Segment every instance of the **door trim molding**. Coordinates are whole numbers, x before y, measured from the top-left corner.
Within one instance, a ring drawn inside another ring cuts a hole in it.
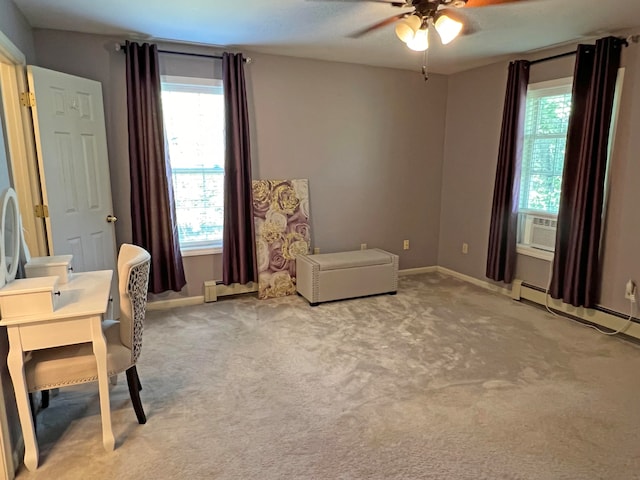
[[[23,225],[25,229],[25,241],[34,255],[42,255],[47,253],[42,247],[46,244],[42,222],[35,219],[32,206],[39,195],[38,178],[35,174],[35,150],[33,142],[33,132],[29,110],[21,108],[19,96],[21,92],[26,91],[26,57],[1,30],[0,32],[0,88],[3,108],[0,113],[3,117],[6,136],[6,145],[13,186],[17,192],[19,206],[23,219]],[[11,397],[0,377],[0,476],[5,479],[13,479],[24,449],[21,435],[15,439],[15,445],[11,445],[6,400]],[[0,367],[6,366],[6,357],[0,360]]]
[[[26,79],[26,61],[24,56],[0,30],[0,81],[7,139],[7,147],[10,161],[13,184],[17,194],[25,235],[25,240],[33,256],[48,255],[46,236],[43,222],[35,217],[33,206],[40,203],[40,189],[31,116],[29,110],[20,103],[20,93],[28,90]]]
[[[5,61],[10,61],[15,64],[19,64],[24,65],[26,62],[26,58],[24,55],[13,43],[1,30],[0,33],[0,58],[4,57]]]

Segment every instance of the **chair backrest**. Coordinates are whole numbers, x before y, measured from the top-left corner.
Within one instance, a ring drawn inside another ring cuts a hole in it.
[[[146,310],[150,263],[150,254],[141,247],[129,244],[122,244],[118,257],[119,292],[120,298],[120,334],[122,343],[132,350],[132,363],[136,362],[141,351],[143,327]]]

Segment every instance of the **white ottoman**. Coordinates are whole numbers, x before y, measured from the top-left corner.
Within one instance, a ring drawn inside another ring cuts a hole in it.
[[[298,256],[296,260],[297,284],[297,291],[314,306],[321,302],[387,293],[392,294],[397,293],[398,277],[398,256],[380,249],[367,249],[356,251]]]

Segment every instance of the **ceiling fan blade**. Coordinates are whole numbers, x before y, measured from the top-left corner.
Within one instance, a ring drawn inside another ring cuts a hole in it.
[[[524,0],[467,0],[465,8],[472,8],[492,6],[500,4],[509,3],[513,3],[522,1]]]
[[[406,12],[408,13],[403,13],[386,19],[382,21],[368,27],[362,30],[357,31],[352,34],[348,35],[351,38],[358,38],[373,31],[393,23],[411,14],[411,12]]]

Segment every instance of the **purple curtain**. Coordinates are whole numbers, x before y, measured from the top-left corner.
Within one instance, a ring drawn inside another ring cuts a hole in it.
[[[132,234],[133,243],[142,247],[151,253],[151,270],[149,284],[149,290],[154,293],[158,293],[169,290],[180,291],[186,283],[180,251],[176,221],[170,165],[166,153],[161,98],[161,88],[158,64],[158,46],[126,42],[126,70],[131,196]]]
[[[486,271],[486,276],[492,280],[510,283],[513,279],[515,272],[517,236],[517,219],[525,112],[530,63],[528,61],[521,60],[510,63],[503,114],[502,127],[496,173],[492,208]]]
[[[223,267],[223,284],[228,285],[235,283],[245,284],[257,280],[257,272],[252,201],[252,182],[249,125],[244,70],[244,59],[242,54],[232,54],[224,52],[222,60],[223,70],[223,84],[225,103],[226,146],[225,161],[224,204],[223,251],[222,255]]]
[[[568,128],[567,141],[558,220],[552,281],[550,287],[551,296],[574,306],[594,307],[598,299],[600,279],[599,262],[602,216],[609,137],[617,73],[619,67],[623,41],[612,36],[597,41],[595,46],[580,45],[577,52],[572,95],[572,110]]]

